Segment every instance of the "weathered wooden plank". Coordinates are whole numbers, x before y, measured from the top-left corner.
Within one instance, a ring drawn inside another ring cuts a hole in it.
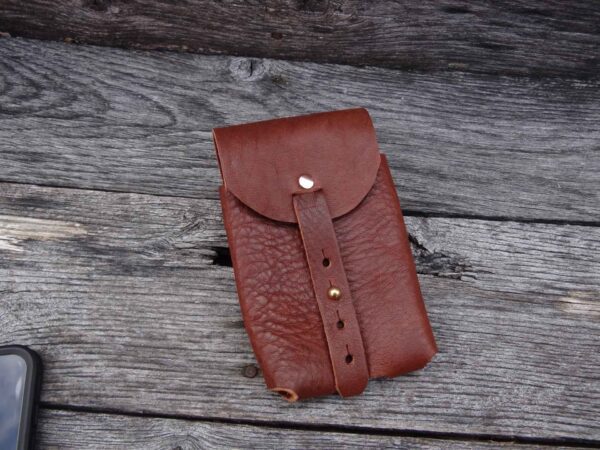
[[[115,415],[47,410],[41,410],[38,440],[40,449],[95,449],[160,450],[229,449],[245,448],[258,449],[342,449],[346,448],[441,449],[482,449],[515,448],[520,450],[555,449],[562,447],[518,444],[514,442],[499,442],[481,440],[437,439],[338,432],[243,425],[170,419],[135,417]]]
[[[273,117],[364,105],[372,112],[382,148],[388,157],[406,209],[425,213],[571,221],[597,223],[600,212],[600,81],[510,79],[476,75],[447,74],[427,75],[378,69],[237,58],[135,52],[4,38],[0,45],[0,180],[40,184],[209,198],[215,198],[219,177],[209,132],[212,127]]]
[[[455,219],[408,217],[408,223],[415,245],[424,294],[441,352],[424,371],[391,380],[372,381],[364,395],[346,400],[330,397],[290,405],[267,391],[252,367],[254,360],[242,325],[230,266],[213,264],[226,243],[216,200],[184,198],[1,184],[0,209],[0,343],[17,342],[34,346],[42,355],[47,367],[43,400],[51,404],[115,409],[131,412],[383,428],[387,430],[600,440],[600,383],[598,368],[600,361],[600,280],[600,228],[592,227]]]
[[[203,53],[254,56],[416,69],[457,70],[517,75],[597,77],[600,67],[598,51],[600,44],[600,7],[595,0],[572,1],[567,9],[561,1],[540,0],[532,1],[510,0],[472,4],[450,1],[441,2],[430,0],[410,2],[354,0],[346,1],[314,1],[272,0],[268,2],[232,0],[225,2],[190,0],[183,2],[127,2],[64,0],[49,2],[38,0],[23,2],[19,0],[4,0],[0,12],[0,30],[18,36],[75,41],[104,45],[152,49],[170,49]]]

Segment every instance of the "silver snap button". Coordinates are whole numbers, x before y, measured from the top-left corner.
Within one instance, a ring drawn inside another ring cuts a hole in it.
[[[314,181],[310,176],[306,175],[303,175],[299,177],[298,182],[300,186],[304,189],[311,189],[314,185]]]

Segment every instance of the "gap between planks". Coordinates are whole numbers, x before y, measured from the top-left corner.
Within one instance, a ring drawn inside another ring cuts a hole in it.
[[[403,216],[408,217],[440,218],[473,220],[481,220],[493,222],[507,222],[556,225],[568,225],[588,227],[600,227],[600,221],[588,220],[549,219],[520,217],[466,214],[456,214],[440,212],[427,212],[416,210],[402,208]],[[15,181],[0,181],[0,187],[3,185],[17,185],[63,189],[70,189],[82,191],[130,194],[137,194],[157,197],[195,199],[206,198],[194,196],[179,194],[142,193],[124,190],[114,190],[99,188],[70,186],[66,185],[46,183],[31,183]]]
[[[442,442],[497,443],[506,443],[526,445],[557,446],[571,448],[598,448],[600,441],[585,439],[579,439],[567,438],[563,439],[549,438],[534,438],[525,436],[494,434],[456,433],[375,428],[346,425],[323,425],[283,421],[271,421],[240,419],[232,419],[221,417],[202,416],[175,414],[142,413],[116,409],[57,404],[42,402],[39,407],[48,411],[67,412],[149,419],[179,420],[212,424],[237,425],[245,425],[268,429],[318,432],[326,434],[339,433],[362,436],[382,436],[430,439]]]

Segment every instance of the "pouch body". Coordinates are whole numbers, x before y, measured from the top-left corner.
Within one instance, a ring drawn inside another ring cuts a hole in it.
[[[425,367],[437,350],[421,294],[415,267],[399,202],[385,156],[379,152],[371,119],[365,109],[353,109],[280,119],[215,129],[213,133],[223,182],[220,197],[244,324],[267,386],[290,401],[335,393],[346,397],[363,392],[369,378],[393,377]]]

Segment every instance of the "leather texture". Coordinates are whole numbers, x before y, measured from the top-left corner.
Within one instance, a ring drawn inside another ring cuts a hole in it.
[[[246,171],[254,164],[235,161],[254,157],[247,147],[237,154],[227,146],[227,139],[216,144],[218,153],[227,152],[231,156],[218,158],[225,180],[220,192],[224,221],[230,247],[236,282],[244,323],[267,386],[290,401],[335,393],[350,395],[361,393],[367,378],[392,377],[423,368],[437,350],[422,298],[400,206],[385,156],[377,153],[377,170],[369,188],[358,202],[351,192],[346,198],[341,190],[330,190],[322,183],[310,190],[295,189],[284,191],[294,217],[289,218],[287,208],[280,209],[281,196],[263,195],[275,203],[256,204],[254,192],[245,197],[249,204],[229,188],[233,179],[255,177],[254,173]],[[269,121],[264,133],[278,133],[277,161],[290,157],[290,165],[259,174],[296,180],[299,174],[307,173],[317,178],[328,177],[349,188],[353,179],[371,179],[356,165],[353,170],[342,164],[344,176],[339,177],[335,167],[342,150],[321,148],[320,157],[331,172],[311,172],[305,166],[299,145],[288,147],[276,125],[281,120],[283,130],[300,143],[302,132],[308,133],[308,144],[315,140],[311,124],[316,122],[321,133],[330,136],[344,132],[343,137],[325,139],[333,145],[349,145],[353,153],[361,154],[353,144],[374,133],[370,120],[364,122],[366,111],[360,109]],[[261,124],[234,126],[237,145],[242,145],[246,127],[250,127],[249,140],[257,139]],[[337,215],[330,205],[330,192],[337,192],[338,204],[353,205],[346,213]],[[328,299],[324,290],[329,284],[339,286],[342,295],[339,300]],[[372,149],[368,146],[363,149],[366,160],[370,160]],[[282,220],[273,220],[273,211],[281,213]],[[270,189],[278,183],[266,182],[263,188]],[[353,356],[350,365],[344,359],[349,353]],[[337,328],[339,319],[344,320],[344,329]],[[323,265],[323,258],[329,259],[329,267]],[[347,126],[338,122],[348,121],[354,126]],[[245,189],[242,182],[235,189]],[[263,214],[265,206],[270,215]]]
[[[364,347],[351,293],[338,246],[336,235],[323,191],[319,191],[297,194],[292,197],[307,261],[328,347],[336,390],[341,396],[350,396],[360,394],[367,385],[369,377]],[[338,289],[339,298],[331,297],[328,293],[330,289]]]
[[[375,133],[368,112],[363,109],[354,109],[286,118],[213,129],[213,135],[224,185],[245,204],[268,218],[294,223],[296,219],[292,204],[292,195],[307,192],[298,185],[299,176],[310,175],[316,183],[309,191],[323,190],[327,195],[328,206],[334,218],[350,211],[363,199],[372,186],[379,166],[379,154]]]

